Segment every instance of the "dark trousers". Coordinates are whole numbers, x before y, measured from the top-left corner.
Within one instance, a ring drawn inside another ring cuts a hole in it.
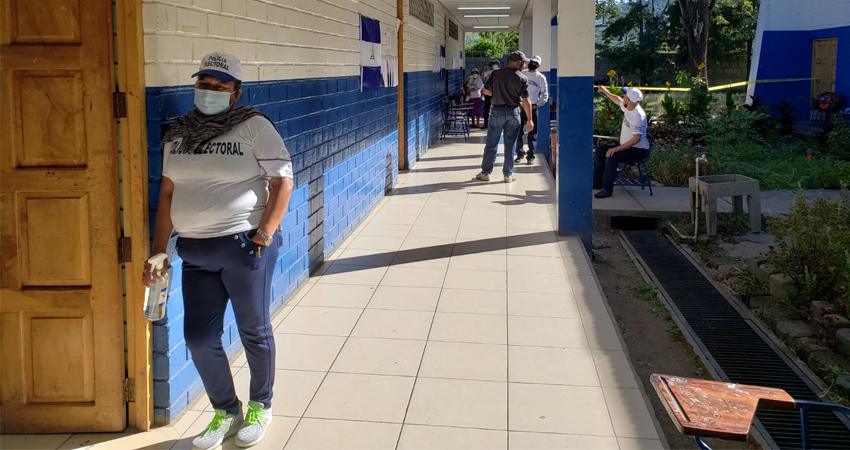
[[[534,159],[534,152],[538,126],[538,117],[537,108],[532,108],[532,118],[534,126],[533,130],[529,133],[527,133],[528,149],[527,156],[527,160],[530,161]],[[524,134],[526,134],[525,130],[528,119],[524,109],[521,108],[521,124],[519,133],[517,138],[516,149],[516,154],[518,158],[526,157],[526,153],[523,149],[523,144],[522,139]]]
[[[244,346],[251,376],[250,389],[250,400],[260,402],[266,407],[271,407],[275,370],[275,347],[273,331],[270,321],[271,284],[278,255],[283,241],[279,231],[274,234],[274,243],[258,252],[259,246],[250,240],[256,230],[210,239],[177,238],[178,255],[183,259],[182,287],[185,312],[184,337],[213,408],[233,413],[239,411],[239,403],[234,386],[228,358],[222,345],[223,321],[227,304],[230,298],[241,340]]]
[[[617,146],[600,146],[595,151],[593,181],[593,186],[600,186],[604,189],[609,190],[613,189],[618,167],[621,162],[629,162],[642,160],[646,158],[648,153],[646,149],[632,148],[617,152],[612,157],[606,157],[607,151]]]
[[[488,124],[489,115],[491,107],[491,102],[492,96],[490,96],[484,95],[483,117],[484,121],[483,126],[485,128],[487,128]]]

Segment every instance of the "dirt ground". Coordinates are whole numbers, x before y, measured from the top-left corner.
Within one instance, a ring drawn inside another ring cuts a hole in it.
[[[627,345],[629,356],[649,397],[655,413],[671,449],[698,449],[693,439],[679,433],[649,381],[651,373],[660,373],[697,378],[707,378],[708,374],[689,344],[679,335],[671,331],[671,322],[652,311],[652,305],[647,301],[638,297],[633,291],[634,287],[645,283],[644,279],[622,246],[614,231],[595,232],[593,240],[594,254],[594,268]],[[721,441],[711,439],[706,441],[713,449],[753,449],[749,443]]]

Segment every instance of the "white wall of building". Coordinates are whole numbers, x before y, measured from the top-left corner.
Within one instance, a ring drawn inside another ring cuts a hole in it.
[[[456,16],[436,0],[430,0],[434,7],[434,26],[430,25],[409,14],[409,0],[404,1],[404,72],[431,71],[433,57],[439,55],[439,46],[446,45],[446,67],[452,70],[452,57],[459,57],[464,47],[464,29]],[[446,31],[447,18],[458,24],[459,32],[458,40],[448,37]]]
[[[381,21],[382,55],[397,56],[396,25],[396,0],[143,0],[146,82],[147,86],[170,86],[191,84],[191,74],[196,71],[202,57],[209,52],[220,51],[232,53],[242,61],[244,81],[258,81],[359,75],[360,37],[359,14]]]
[[[765,31],[805,31],[846,26],[850,26],[850,0],[761,0],[761,10],[767,12],[762,16],[760,12],[760,21],[763,16],[765,21]]]

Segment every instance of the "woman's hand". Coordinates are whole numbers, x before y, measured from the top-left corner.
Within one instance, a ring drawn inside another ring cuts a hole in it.
[[[155,271],[151,272],[151,264],[147,261],[145,261],[145,268],[143,274],[143,285],[146,287],[150,287],[154,285],[156,281],[160,279],[163,273],[167,273],[169,266],[169,260],[166,258],[163,263],[162,269],[158,273]]]

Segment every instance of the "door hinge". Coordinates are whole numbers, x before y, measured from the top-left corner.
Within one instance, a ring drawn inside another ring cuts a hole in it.
[[[119,263],[127,263],[132,261],[132,245],[131,238],[122,236],[118,241],[118,253]]]
[[[126,118],[127,114],[126,93],[122,92],[113,92],[113,114],[114,118]]]
[[[125,378],[123,381],[123,399],[125,403],[130,402],[134,402],[135,400],[134,396],[135,390],[135,380],[132,378]]]

